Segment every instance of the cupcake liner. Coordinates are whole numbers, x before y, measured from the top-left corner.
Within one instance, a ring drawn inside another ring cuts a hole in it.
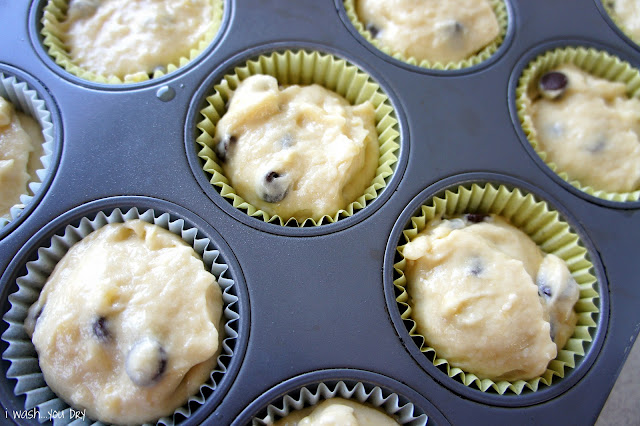
[[[428,200],[413,217],[403,232],[403,237],[398,244],[396,260],[394,264],[394,282],[397,305],[404,323],[412,339],[427,358],[437,367],[451,378],[468,386],[472,386],[484,392],[493,391],[501,395],[510,392],[520,395],[525,389],[535,392],[542,386],[551,386],[556,377],[563,378],[569,369],[573,369],[585,355],[595,335],[599,310],[599,285],[593,273],[594,266],[588,258],[587,250],[581,245],[578,236],[560,216],[558,212],[550,209],[546,202],[536,200],[532,194],[509,188],[503,185],[497,186],[489,183],[458,186]],[[406,262],[402,254],[405,245],[420,233],[431,219],[459,215],[466,213],[496,214],[505,218],[528,235],[544,252],[554,254],[564,260],[580,289],[580,297],[574,308],[577,314],[577,325],[571,338],[550,363],[544,375],[529,380],[497,381],[479,378],[475,375],[450,365],[446,359],[442,359],[417,330],[416,324],[411,317],[410,297],[405,288],[406,280],[404,273]]]
[[[631,40],[637,45],[640,45],[640,38],[634,36],[630,30],[622,23],[613,9],[611,0],[601,0],[603,7],[614,24]]]
[[[18,110],[34,118],[40,125],[44,139],[42,146],[43,150],[43,154],[40,158],[41,168],[37,170],[28,183],[28,193],[21,195],[19,202],[10,209],[10,219],[0,218],[0,230],[11,221],[17,219],[23,212],[27,205],[31,203],[35,195],[39,193],[42,187],[42,183],[50,170],[54,145],[54,134],[53,123],[51,117],[51,112],[46,109],[46,105],[44,100],[40,99],[36,91],[29,88],[26,82],[19,81],[16,77],[4,73],[0,71],[0,97],[4,98],[12,104]]]
[[[402,425],[423,426],[427,424],[428,419],[426,414],[422,413],[411,402],[403,403],[398,395],[384,390],[379,387],[359,382],[352,384],[346,384],[343,380],[335,383],[327,382],[321,382],[315,385],[305,386],[289,393],[276,402],[269,404],[266,409],[266,415],[252,419],[252,426],[260,426],[271,425],[278,420],[293,412],[304,408],[313,406],[324,400],[336,397],[354,400],[381,409]]]
[[[222,290],[224,327],[224,336],[216,366],[207,382],[200,386],[199,393],[190,396],[187,403],[174,411],[173,415],[160,418],[156,424],[172,426],[191,415],[214,391],[227,370],[238,335],[236,329],[239,316],[237,310],[238,297],[232,294],[234,284],[233,277],[226,277],[227,265],[218,262],[220,254],[212,245],[208,238],[198,238],[198,229],[189,227],[183,219],[173,220],[168,213],[157,213],[153,210],[139,211],[136,207],[125,211],[116,208],[110,213],[98,212],[93,219],[84,216],[77,225],[67,225],[62,232],[52,237],[48,247],[41,246],[37,252],[37,259],[26,264],[27,273],[17,279],[18,290],[9,297],[11,308],[4,316],[4,321],[8,324],[8,328],[1,337],[9,345],[2,357],[11,364],[7,372],[7,378],[18,380],[13,392],[18,396],[25,395],[25,410],[37,409],[40,414],[40,422],[47,421],[46,415],[51,409],[63,413],[53,420],[55,426],[70,424],[71,407],[48,388],[39,366],[37,353],[29,337],[24,330],[24,322],[29,307],[37,300],[46,281],[56,265],[71,247],[92,232],[110,223],[121,223],[127,220],[138,219],[160,226],[183,238],[201,257],[207,269],[214,274]],[[79,424],[103,424],[87,419]]]
[[[188,56],[181,57],[177,63],[164,64],[164,69],[156,69],[151,76],[145,71],[127,75],[122,78],[114,75],[106,76],[84,69],[73,61],[65,44],[66,35],[64,25],[68,8],[69,0],[48,0],[43,11],[41,34],[43,38],[43,43],[49,55],[54,59],[55,63],[77,77],[97,83],[110,84],[122,84],[135,83],[158,78],[173,72],[194,60],[209,46],[215,37],[221,25],[224,6],[222,1],[209,0],[213,3],[213,15],[210,22],[211,26],[197,46],[191,48]]]
[[[390,47],[385,46],[373,37],[359,18],[356,12],[355,0],[344,0],[344,5],[347,16],[358,32],[371,44],[384,53],[400,61],[416,66],[429,69],[444,70],[456,70],[471,67],[479,64],[490,58],[498,49],[502,44],[506,36],[508,25],[508,11],[504,0],[489,0],[497,19],[500,30],[499,34],[494,41],[483,48],[474,55],[460,61],[444,63],[425,60],[419,60],[413,57],[406,57],[398,52],[394,52]]]
[[[565,63],[570,63],[595,76],[609,80],[624,83],[627,88],[627,94],[631,97],[640,98],[640,72],[628,63],[608,53],[591,48],[579,47],[560,47],[539,56],[524,69],[518,83],[516,90],[516,105],[518,117],[523,130],[531,146],[545,164],[561,178],[576,188],[592,196],[610,201],[621,202],[638,201],[640,197],[640,189],[632,192],[611,192],[583,185],[578,181],[569,177],[567,173],[558,170],[557,165],[547,158],[547,154],[538,143],[536,133],[530,113],[531,103],[530,94],[541,75],[550,70]]]
[[[200,147],[198,155],[203,162],[203,169],[210,177],[210,183],[235,207],[245,212],[250,216],[283,226],[316,226],[334,222],[352,215],[378,196],[386,186],[398,160],[397,153],[400,147],[399,140],[398,120],[388,98],[379,85],[366,74],[344,60],[331,55],[315,52],[287,50],[260,56],[235,69],[223,77],[222,81],[214,87],[214,93],[207,97],[207,106],[200,111],[203,118],[197,125],[199,130],[196,141]],[[232,93],[244,79],[256,74],[267,74],[275,77],[281,85],[299,84],[303,85],[318,84],[343,96],[352,104],[358,104],[370,100],[374,106],[376,125],[379,141],[379,159],[375,177],[363,195],[343,209],[330,216],[326,215],[319,219],[308,218],[300,223],[294,218],[288,219],[262,211],[246,201],[234,191],[225,175],[213,149],[216,124],[226,111],[226,105]]]

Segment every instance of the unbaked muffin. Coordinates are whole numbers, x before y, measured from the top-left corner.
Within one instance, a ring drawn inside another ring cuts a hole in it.
[[[564,262],[555,255],[543,253],[527,235],[499,216],[470,214],[459,218],[433,220],[404,247],[403,255],[407,261],[405,272],[412,311],[411,318],[417,323],[418,331],[435,350],[452,365],[479,377],[494,380],[526,380],[542,375],[551,361],[573,333],[577,318],[573,308],[579,296],[579,289]]]
[[[316,406],[310,407],[291,413],[279,421],[275,422],[274,426],[327,426],[331,425],[350,426],[366,426],[370,425],[383,426],[397,426],[399,423],[382,411],[358,402],[337,397],[322,401]]]
[[[67,12],[56,31],[62,31],[61,40],[71,62],[82,69],[107,79],[114,77],[123,80],[138,80],[152,76],[158,70],[166,74],[170,65],[176,67],[192,57],[192,50],[200,50],[199,44],[211,36],[212,29],[220,24],[214,18],[215,7],[223,0],[69,0]]]
[[[356,0],[356,13],[370,35],[382,45],[407,58],[444,64],[460,61],[470,57],[494,41],[500,35],[500,25],[489,0]]]
[[[61,398],[77,409],[86,409],[87,417],[105,422],[121,424],[144,423],[169,414],[184,403],[209,378],[220,350],[222,303],[221,291],[214,276],[205,270],[202,260],[180,237],[158,226],[137,219],[125,222],[105,225],[73,245],[58,263],[48,279],[39,298],[29,309],[25,324],[38,353],[38,360],[48,386]]]
[[[558,172],[565,172],[571,180],[577,180],[581,185],[611,192],[630,192],[640,189],[640,99],[628,96],[626,84],[596,77],[573,65],[567,64],[557,67],[541,75],[537,85],[532,85],[528,92],[529,112],[533,127],[533,137],[537,139],[540,150],[546,153],[546,161],[556,164]]]
[[[10,102],[0,96],[0,217],[9,220],[11,207],[20,203],[20,195],[28,193],[28,183],[36,177],[35,172],[42,167],[40,159],[43,151],[42,146],[44,139],[40,126],[32,117],[16,110]]]
[[[624,32],[628,34],[636,43],[640,42],[640,3],[636,0],[604,0],[610,14],[614,17],[616,22],[621,26]]]
[[[375,112],[372,104],[368,101],[354,106],[337,94],[316,84],[307,86],[291,85],[281,87],[273,76],[257,74],[242,81],[229,100],[228,109],[216,125],[214,141],[214,150],[225,174],[236,193],[254,206],[286,220],[294,218],[301,223],[308,218],[318,220],[325,215],[333,215],[361,196],[374,178],[378,164],[378,139],[375,126]]]

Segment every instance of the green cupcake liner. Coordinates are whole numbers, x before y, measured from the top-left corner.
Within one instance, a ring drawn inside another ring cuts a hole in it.
[[[498,186],[488,183],[474,184],[467,186],[459,186],[429,200],[413,217],[403,232],[404,241],[400,241],[397,250],[399,257],[394,266],[394,284],[401,316],[412,338],[427,357],[444,373],[467,386],[472,386],[484,392],[493,391],[501,395],[508,392],[520,395],[526,389],[535,392],[542,386],[551,386],[554,381],[564,377],[567,369],[574,369],[585,354],[596,333],[599,301],[599,288],[597,280],[592,272],[594,267],[588,256],[587,250],[580,244],[579,238],[561,218],[558,212],[550,209],[545,202],[536,200],[532,194],[509,188],[503,185]],[[402,254],[405,245],[425,229],[427,223],[434,218],[455,216],[465,213],[495,214],[505,218],[528,235],[544,252],[553,254],[564,260],[580,289],[580,297],[574,308],[577,314],[577,324],[572,336],[551,362],[543,375],[529,380],[499,381],[484,379],[449,364],[447,360],[439,357],[435,350],[417,330],[417,326],[411,317],[410,296],[405,289],[406,279],[404,272],[406,261]]]
[[[221,262],[219,251],[213,248],[209,239],[199,237],[197,229],[188,226],[183,219],[173,220],[168,213],[132,208],[126,210],[116,209],[109,213],[99,211],[93,220],[87,217],[82,218],[77,225],[66,225],[63,235],[53,235],[48,247],[40,247],[37,251],[37,259],[26,264],[26,273],[16,280],[18,290],[9,296],[10,308],[3,318],[8,327],[1,338],[8,345],[1,358],[10,363],[7,373],[7,378],[16,380],[14,395],[24,397],[25,410],[38,411],[40,421],[47,421],[50,410],[59,413],[52,423],[56,426],[71,424],[78,425],[104,425],[89,418],[73,420],[70,406],[50,389],[46,383],[38,362],[38,354],[24,327],[29,308],[37,299],[50,274],[69,248],[94,231],[110,223],[121,223],[135,218],[159,226],[179,236],[197,252],[208,271],[215,275],[222,292],[224,329],[220,331],[221,341],[216,364],[207,381],[201,385],[196,393],[190,396],[185,404],[174,411],[173,415],[165,416],[145,426],[158,425],[173,426],[189,418],[198,407],[206,403],[208,397],[214,393],[227,370],[228,360],[233,357],[237,339],[238,299],[231,290],[235,283],[227,274],[228,266]]]
[[[494,41],[486,46],[477,53],[461,61],[445,63],[437,62],[431,62],[427,60],[419,60],[413,57],[406,57],[398,52],[394,52],[390,47],[384,45],[372,36],[358,16],[356,12],[355,0],[344,0],[344,5],[346,13],[351,22],[355,28],[365,39],[379,50],[388,55],[400,61],[416,66],[429,69],[444,70],[456,70],[471,67],[479,64],[487,60],[496,52],[503,42],[507,33],[508,23],[508,11],[504,0],[489,0],[497,19],[500,30],[499,34]]]
[[[203,118],[196,126],[199,130],[196,141],[200,148],[198,155],[203,162],[203,169],[210,177],[210,183],[235,207],[258,219],[283,226],[317,226],[335,222],[342,218],[350,217],[378,196],[386,186],[389,178],[394,172],[395,165],[398,161],[397,153],[400,148],[398,122],[388,97],[377,83],[366,74],[344,60],[331,55],[318,52],[301,50],[297,51],[287,50],[260,56],[235,69],[224,77],[220,83],[214,86],[214,92],[206,98],[207,106],[200,111]],[[379,141],[379,158],[375,176],[371,184],[359,198],[334,214],[316,218],[307,218],[301,222],[293,218],[283,218],[277,215],[271,215],[249,203],[236,193],[225,175],[214,150],[214,138],[216,125],[227,109],[226,105],[233,92],[244,79],[257,74],[266,74],[275,77],[281,85],[297,84],[302,85],[318,84],[343,96],[352,104],[358,104],[369,100],[375,108],[376,129]]]
[[[69,0],[48,0],[43,12],[41,34],[43,38],[43,43],[49,54],[57,64],[73,75],[89,81],[106,84],[121,84],[136,83],[161,77],[173,72],[189,63],[201,54],[210,44],[217,34],[221,24],[223,15],[224,1],[209,0],[214,5],[211,26],[202,40],[194,47],[190,51],[188,56],[181,57],[178,63],[165,64],[166,69],[156,69],[151,76],[145,71],[120,77],[114,75],[106,76],[84,69],[73,61],[65,44],[66,36],[64,26]]]
[[[640,39],[638,36],[634,36],[631,31],[627,28],[625,26],[621,21],[613,8],[613,2],[610,0],[601,0],[602,4],[605,10],[613,22],[628,38],[632,40],[635,44],[640,45]]]
[[[527,66],[520,77],[516,91],[516,104],[518,117],[524,132],[530,144],[545,164],[561,178],[578,189],[592,196],[611,201],[621,202],[638,201],[640,197],[640,189],[632,192],[612,192],[583,185],[578,181],[569,177],[567,173],[559,170],[556,164],[547,158],[547,154],[538,143],[536,133],[530,113],[532,101],[532,96],[535,92],[538,79],[545,73],[563,64],[572,64],[595,76],[612,81],[621,82],[626,85],[628,97],[640,98],[640,72],[628,63],[608,53],[591,48],[581,47],[560,47],[540,55]]]

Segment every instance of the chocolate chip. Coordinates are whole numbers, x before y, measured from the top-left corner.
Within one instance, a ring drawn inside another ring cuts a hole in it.
[[[295,141],[294,137],[290,134],[285,134],[280,140],[281,143],[283,148],[288,148],[294,145],[295,145]]]
[[[258,194],[263,200],[270,203],[274,203],[282,201],[287,196],[289,185],[289,180],[286,175],[281,174],[274,171],[269,171],[264,177],[259,185]]]
[[[150,338],[145,338],[136,342],[131,348],[127,354],[125,365],[126,372],[131,381],[138,386],[150,386],[159,380],[165,372],[168,364],[168,356],[164,348],[157,340]]]
[[[94,335],[99,341],[104,342],[110,340],[111,336],[110,332],[108,328],[107,319],[104,317],[100,316],[93,322],[92,326],[92,330]]]
[[[484,269],[484,265],[482,261],[479,257],[478,257],[471,259],[471,266],[469,270],[469,273],[474,276],[478,276],[483,273]]]
[[[591,153],[595,154],[600,152],[604,150],[606,145],[606,141],[602,139],[598,139],[595,143],[586,147],[586,150]]]
[[[539,80],[539,88],[543,96],[549,99],[556,99],[563,95],[568,85],[568,78],[564,73],[556,71],[552,71],[544,74]]]
[[[366,25],[366,29],[370,34],[372,38],[376,38],[380,31],[374,24],[369,23],[369,24]]]
[[[450,36],[458,36],[464,33],[465,29],[465,27],[461,22],[457,21],[452,21],[446,26],[447,30],[447,31]]]
[[[464,216],[467,221],[471,223],[480,223],[484,221],[484,220],[489,216],[485,214],[473,213],[469,213]]]
[[[220,140],[215,146],[214,150],[218,159],[222,162],[226,161],[229,153],[229,149],[231,145],[237,141],[237,137],[230,135]]]

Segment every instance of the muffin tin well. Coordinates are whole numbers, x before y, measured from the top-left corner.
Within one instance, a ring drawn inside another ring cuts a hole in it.
[[[27,83],[51,113],[52,135],[51,163],[40,190],[19,218],[0,229],[0,302],[2,306],[0,403],[16,424],[35,425],[48,422],[47,411],[38,407],[39,418],[21,418],[33,405],[24,381],[15,378],[14,330],[21,325],[12,308],[20,284],[52,238],[60,238],[68,225],[78,226],[82,218],[132,209],[167,214],[210,240],[228,268],[237,296],[236,338],[217,385],[188,416],[176,416],[176,424],[247,425],[270,414],[278,417],[285,397],[290,409],[313,402],[309,397],[324,383],[330,393],[342,381],[349,392],[356,388],[394,398],[428,418],[427,424],[589,424],[594,423],[637,335],[640,267],[635,259],[640,238],[640,204],[636,201],[612,202],[587,195],[559,177],[540,158],[528,142],[517,115],[516,88],[525,67],[540,54],[559,46],[589,46],[616,55],[637,69],[640,65],[639,50],[611,23],[599,0],[580,2],[504,0],[508,20],[504,39],[494,54],[477,65],[457,70],[431,70],[402,62],[373,47],[352,25],[342,0],[284,2],[277,0],[226,0],[219,33],[197,58],[174,72],[144,81],[117,85],[83,80],[57,65],[44,48],[41,19],[47,0],[0,2],[0,72]],[[587,333],[591,339],[575,357],[575,366],[536,391],[525,387],[519,394],[467,386],[437,367],[419,349],[400,316],[393,279],[396,250],[403,230],[421,204],[445,190],[477,181],[519,189],[550,205],[578,236],[597,280],[596,323]],[[393,111],[399,144],[397,159],[376,198],[350,216],[322,226],[298,227],[266,222],[234,207],[211,183],[198,156],[198,125],[208,98],[225,77],[256,57],[287,52],[318,52],[350,63],[379,85]],[[36,368],[33,350],[24,361]],[[55,424],[69,424],[69,417],[55,419]],[[39,381],[42,394],[50,391]]]

